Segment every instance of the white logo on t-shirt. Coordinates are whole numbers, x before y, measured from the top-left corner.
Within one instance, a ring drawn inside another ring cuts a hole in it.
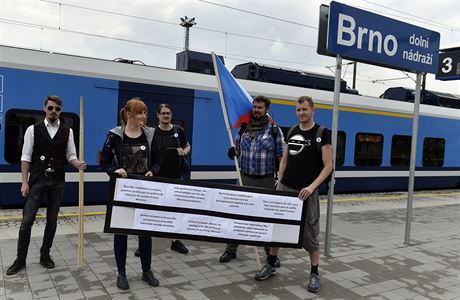
[[[288,142],[289,154],[292,155],[296,155],[302,152],[306,146],[310,146],[311,145],[311,141],[310,139],[306,140],[305,139],[301,134],[296,134],[290,138]]]

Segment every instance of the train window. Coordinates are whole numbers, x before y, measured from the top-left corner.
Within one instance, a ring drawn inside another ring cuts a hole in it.
[[[19,164],[22,152],[22,148],[24,140],[24,135],[28,127],[43,120],[44,118],[44,111],[32,110],[12,109],[7,111],[5,121],[5,142],[4,155],[5,161],[11,164]],[[73,129],[74,137],[77,151],[78,153],[79,129],[79,119],[77,115],[73,113],[61,112],[60,119],[62,123],[67,125]]]
[[[436,167],[443,166],[444,161],[445,145],[445,139],[441,138],[430,138],[428,137],[424,139],[423,146],[423,152],[422,165],[425,167]]]
[[[346,137],[346,133],[343,131],[338,131],[337,134],[337,147],[336,162],[336,166],[341,166],[344,164],[345,154]]]
[[[390,162],[392,166],[410,166],[411,142],[411,136],[401,135],[394,135],[392,138],[391,157]]]
[[[382,162],[383,144],[383,134],[367,133],[357,133],[355,141],[355,154],[354,161],[356,166],[380,166]]]

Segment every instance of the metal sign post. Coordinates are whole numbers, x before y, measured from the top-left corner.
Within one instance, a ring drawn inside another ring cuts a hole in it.
[[[421,77],[423,73],[437,73],[438,67],[440,33],[356,8],[335,1],[331,1],[328,13],[325,6],[320,6],[320,21],[317,53],[324,55],[337,55],[336,80],[334,100],[333,129],[332,137],[333,149],[333,163],[335,168],[338,116],[339,92],[337,85],[337,80],[340,80],[340,71],[339,67],[341,58],[417,73],[416,94],[414,104],[412,143],[410,164],[405,243],[408,244],[410,239],[410,229],[412,210],[417,141],[421,87]],[[326,255],[330,254],[330,235],[335,174],[333,173],[329,192],[326,231]],[[443,66],[441,71],[446,74],[452,72],[455,57],[450,56],[443,59]]]
[[[411,146],[410,165],[409,174],[408,195],[406,215],[406,219],[405,234],[404,243],[409,245],[410,243],[411,220],[412,214],[413,201],[413,197],[415,178],[415,172],[417,140],[418,134],[419,112],[421,93],[421,80],[422,76],[421,72],[416,72],[416,83],[414,104],[413,123]]]
[[[327,209],[326,224],[325,245],[325,256],[330,257],[332,222],[333,201],[334,197],[335,170],[336,166],[337,137],[338,127],[339,112],[340,92],[341,75],[342,65],[342,59],[340,55],[336,55],[336,60],[335,79],[334,90],[333,111],[332,126],[332,131],[331,135],[332,141],[332,147],[333,153],[332,157],[333,161],[332,165],[334,170],[331,175],[331,180],[329,184],[328,196]]]

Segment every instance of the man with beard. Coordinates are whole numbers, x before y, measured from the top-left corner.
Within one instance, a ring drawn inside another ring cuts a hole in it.
[[[301,246],[309,252],[311,266],[310,279],[306,287],[309,292],[317,293],[320,289],[320,279],[318,270],[320,254],[319,247],[319,219],[320,213],[319,209],[318,188],[328,177],[332,171],[332,154],[331,137],[329,131],[314,122],[313,116],[315,111],[312,98],[308,96],[300,96],[296,103],[296,115],[300,123],[290,129],[286,138],[288,144],[280,164],[278,190],[298,193],[298,197],[307,206],[305,218],[304,233]],[[275,262],[278,254],[279,248],[272,247],[268,258],[267,263],[260,272],[256,273],[255,279],[261,281],[276,275],[276,267]]]
[[[22,184],[21,190],[22,197],[26,197],[23,212],[23,218],[20,226],[16,261],[8,268],[6,275],[14,275],[26,266],[26,260],[31,234],[31,229],[42,200],[45,195],[47,196],[47,209],[46,224],[42,246],[40,250],[40,264],[47,269],[55,268],[55,264],[50,255],[50,251],[56,231],[58,214],[64,191],[65,178],[64,165],[67,161],[77,169],[82,170],[86,168],[86,163],[77,159],[73,133],[72,129],[60,122],[59,118],[62,108],[62,99],[57,96],[47,96],[45,100],[43,109],[46,115],[44,120],[34,125],[29,126],[25,133],[21,161]],[[28,177],[30,168],[30,177]]]
[[[271,102],[266,96],[257,96],[253,101],[253,107],[251,117],[249,124],[242,124],[241,128],[235,139],[235,146],[228,149],[228,158],[233,159],[237,155],[241,173],[242,182],[244,186],[273,189],[275,185],[276,165],[281,159],[285,147],[283,134],[279,127],[274,124],[274,122],[267,113],[270,107]],[[226,250],[221,256],[219,260],[224,263],[236,258],[236,253],[238,244],[227,244]],[[270,247],[265,247],[266,254],[269,255]],[[276,262],[278,267],[281,265],[278,258]]]

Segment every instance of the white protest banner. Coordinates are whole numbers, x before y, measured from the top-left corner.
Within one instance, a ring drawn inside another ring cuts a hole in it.
[[[130,178],[111,178],[111,191],[113,196],[108,205],[105,232],[204,240],[214,242],[237,242],[241,244],[262,245],[272,244],[287,247],[299,247],[302,233],[303,223],[302,217],[303,201],[299,201],[296,194],[266,189],[200,182],[171,180],[149,177],[130,176]]]

